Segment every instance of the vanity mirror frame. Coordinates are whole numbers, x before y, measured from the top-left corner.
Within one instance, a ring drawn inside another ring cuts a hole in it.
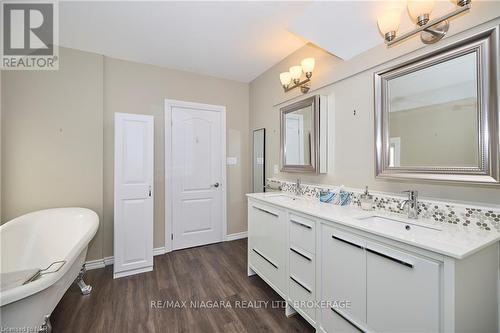
[[[320,102],[320,96],[316,95],[296,102],[286,106],[280,109],[280,134],[281,140],[280,144],[281,166],[281,172],[290,172],[313,173],[318,172],[319,158],[318,150],[319,146],[319,120],[320,116],[319,112]],[[311,165],[296,165],[286,164],[286,135],[285,131],[286,127],[286,115],[309,106],[312,108],[312,114],[311,143],[310,151],[311,159]]]
[[[499,156],[500,135],[499,130],[500,125],[499,112],[499,44],[499,26],[461,40],[445,47],[406,62],[382,70],[374,74],[375,100],[375,166],[377,178],[384,178],[406,180],[417,180],[460,183],[470,183],[492,185],[500,185]],[[450,166],[434,167],[426,166],[404,167],[389,167],[389,101],[388,84],[390,80],[472,53],[476,54],[477,83],[478,143],[478,165],[473,167]]]

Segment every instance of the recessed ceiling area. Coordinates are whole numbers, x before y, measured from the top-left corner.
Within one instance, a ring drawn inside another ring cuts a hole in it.
[[[403,33],[414,28],[415,24],[409,17],[406,7],[406,1],[319,1],[311,3],[311,5],[304,9],[304,13],[293,20],[289,27],[290,31],[344,60],[348,60],[361,53],[383,43],[383,38],[378,29],[377,19],[384,11],[397,8],[401,10],[401,20],[399,33]],[[438,17],[453,10],[456,6],[452,1],[437,1],[430,17]]]
[[[290,21],[301,14],[310,3],[306,2],[162,2],[148,1],[92,2],[60,2],[60,45],[122,59],[134,61],[244,82],[249,82],[297,49],[305,45],[306,41],[287,30]]]

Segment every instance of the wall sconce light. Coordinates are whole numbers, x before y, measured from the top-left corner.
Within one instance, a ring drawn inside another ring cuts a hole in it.
[[[451,12],[445,15],[435,19],[429,19],[434,6],[434,0],[409,0],[407,6],[409,15],[416,23],[417,27],[411,31],[407,32],[400,36],[396,35],[399,28],[400,16],[401,14],[399,10],[389,10],[378,18],[378,25],[380,32],[384,35],[384,39],[387,46],[390,46],[421,32],[421,39],[424,44],[431,44],[435,43],[444,37],[448,31],[449,27],[448,19],[467,11],[471,8],[471,0],[457,0],[457,4],[458,8]]]
[[[301,93],[307,93],[310,88],[310,81],[315,64],[315,58],[306,58],[301,61],[301,65],[298,65],[290,67],[288,72],[280,73],[280,80],[282,85],[285,92],[287,92],[295,88],[300,87]],[[305,73],[306,79],[301,81],[302,73]],[[289,85],[293,82],[292,86]]]

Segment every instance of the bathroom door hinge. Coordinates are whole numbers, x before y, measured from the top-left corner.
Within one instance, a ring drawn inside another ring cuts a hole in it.
[[[171,235],[171,240],[175,239],[174,238],[173,232]]]

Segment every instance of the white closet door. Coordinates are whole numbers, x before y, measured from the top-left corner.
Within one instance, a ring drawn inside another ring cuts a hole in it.
[[[114,224],[114,278],[116,278],[153,270],[153,192],[154,144],[154,120],[153,116],[115,113],[115,167]]]

